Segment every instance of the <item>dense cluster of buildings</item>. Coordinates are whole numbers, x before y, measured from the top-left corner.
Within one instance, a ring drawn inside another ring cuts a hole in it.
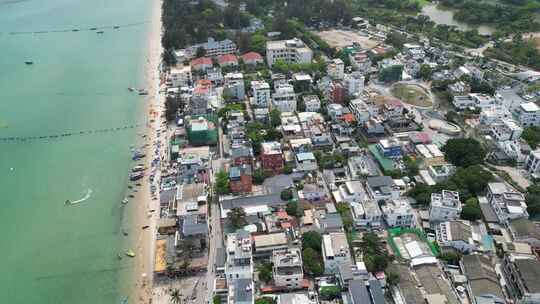
[[[339,298],[345,303],[364,304],[407,303],[540,303],[540,228],[529,217],[525,195],[514,185],[499,178],[488,183],[485,193],[477,198],[481,219],[474,221],[464,220],[462,214],[469,206],[464,202],[472,193],[461,193],[450,187],[439,189],[426,198],[427,206],[421,206],[408,195],[419,183],[428,186],[442,185],[459,169],[447,161],[442,148],[449,139],[463,136],[462,129],[473,128],[490,150],[489,159],[515,161],[534,177],[540,173],[540,151],[531,149],[521,138],[524,128],[540,125],[540,110],[535,101],[525,99],[517,89],[498,87],[494,95],[474,92],[466,79],[488,80],[483,67],[469,62],[447,71],[448,64],[456,55],[423,39],[417,43],[406,43],[396,56],[387,56],[393,48],[382,43],[370,49],[355,44],[345,49],[349,64],[338,58],[326,59],[326,71],[314,79],[309,73],[276,73],[271,70],[278,63],[309,65],[317,55],[306,41],[294,39],[267,41],[265,57],[252,51],[239,56],[233,41],[209,41],[178,52],[179,62],[190,62],[170,69],[167,80],[169,97],[181,100],[170,141],[169,183],[164,183],[160,198],[163,218],[157,254],[156,275],[166,274],[172,265],[182,272],[188,258],[190,271],[210,266],[216,269],[212,296],[223,303],[253,303],[260,297],[273,297],[277,303],[313,304]],[[422,64],[433,68],[432,81],[448,81],[449,107],[459,114],[475,115],[464,126],[419,113],[411,104],[377,89],[404,80],[420,83],[419,75]],[[219,223],[223,229],[221,245],[208,249],[208,197],[215,184],[217,171],[225,172],[227,189],[217,197]],[[377,235],[381,252],[394,257],[383,270],[373,271],[373,261],[362,240],[365,235]],[[306,261],[305,233],[320,235],[317,256]],[[216,265],[206,265],[209,250],[216,250]],[[205,50],[205,57],[193,58],[200,48]],[[417,165],[415,173],[408,172],[411,160]],[[385,31],[378,28],[372,34],[384,37]],[[211,162],[220,160],[221,166],[214,168]],[[457,261],[449,261],[448,256],[458,256]],[[313,269],[318,262],[320,273]]]

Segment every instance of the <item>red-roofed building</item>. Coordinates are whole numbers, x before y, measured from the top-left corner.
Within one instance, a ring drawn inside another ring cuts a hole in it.
[[[333,82],[331,85],[330,90],[331,96],[330,96],[333,103],[336,103],[343,104],[344,100],[346,96],[346,90],[342,84],[338,82]]]
[[[236,55],[230,54],[225,54],[227,55],[223,55],[219,56],[217,60],[220,67],[225,67],[238,66],[238,59]]]
[[[244,63],[244,64],[249,65],[254,65],[261,64],[264,62],[263,58],[259,53],[253,52],[249,52],[241,56]]]
[[[190,64],[193,71],[194,70],[205,71],[213,66],[211,58],[205,57],[201,57],[199,58],[193,59]]]
[[[354,122],[355,120],[356,122],[356,120],[353,114],[351,113],[347,113],[343,115],[342,115],[341,119],[346,122],[350,124]]]

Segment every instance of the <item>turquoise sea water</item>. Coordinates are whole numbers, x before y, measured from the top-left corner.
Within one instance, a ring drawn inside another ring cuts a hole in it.
[[[116,303],[134,287],[133,260],[126,258],[117,260],[117,254],[137,245],[122,235],[122,230],[136,231],[129,221],[131,215],[129,205],[122,208],[120,202],[127,192],[128,172],[131,165],[130,148],[141,129],[129,129],[114,132],[79,135],[49,140],[37,140],[17,143],[0,141],[0,303],[52,303]],[[144,85],[142,74],[146,65],[146,50],[151,14],[152,0],[0,0],[0,137],[48,135],[95,129],[112,128],[141,123],[145,104],[143,98],[127,91],[128,86],[140,87]],[[9,32],[28,32],[99,27],[126,24],[137,24],[117,29],[104,29],[102,36],[91,31],[65,32],[14,35]],[[67,207],[63,204],[67,199],[78,200],[88,193],[91,189],[90,198],[79,205]],[[35,65],[24,65],[27,60],[33,60]]]

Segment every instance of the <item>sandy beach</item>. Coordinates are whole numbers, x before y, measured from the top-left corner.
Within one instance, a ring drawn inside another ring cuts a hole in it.
[[[135,277],[136,285],[131,289],[131,293],[128,298],[130,303],[149,303],[151,299],[154,257],[154,247],[156,231],[156,225],[159,218],[159,200],[152,200],[150,192],[151,183],[148,176],[152,167],[151,162],[154,157],[155,142],[158,138],[155,130],[161,127],[162,122],[161,115],[163,109],[163,98],[159,97],[160,85],[160,75],[159,66],[161,62],[161,0],[153,0],[151,27],[148,39],[145,73],[145,81],[149,94],[145,101],[147,105],[145,109],[144,118],[146,122],[146,139],[144,143],[148,144],[145,152],[147,156],[145,162],[148,169],[139,191],[130,205],[136,209],[132,222],[137,232],[132,241],[137,244]],[[159,182],[159,164],[156,170],[155,181]],[[146,225],[150,225],[148,229],[141,229]],[[164,143],[164,135],[160,136]],[[156,210],[150,214],[149,210]]]

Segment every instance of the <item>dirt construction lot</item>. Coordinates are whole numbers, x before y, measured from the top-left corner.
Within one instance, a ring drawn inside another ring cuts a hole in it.
[[[353,31],[341,30],[328,30],[326,31],[312,32],[320,37],[332,47],[339,49],[349,46],[356,42],[363,48],[367,49],[371,49],[378,45],[379,42],[366,36],[363,36]]]

